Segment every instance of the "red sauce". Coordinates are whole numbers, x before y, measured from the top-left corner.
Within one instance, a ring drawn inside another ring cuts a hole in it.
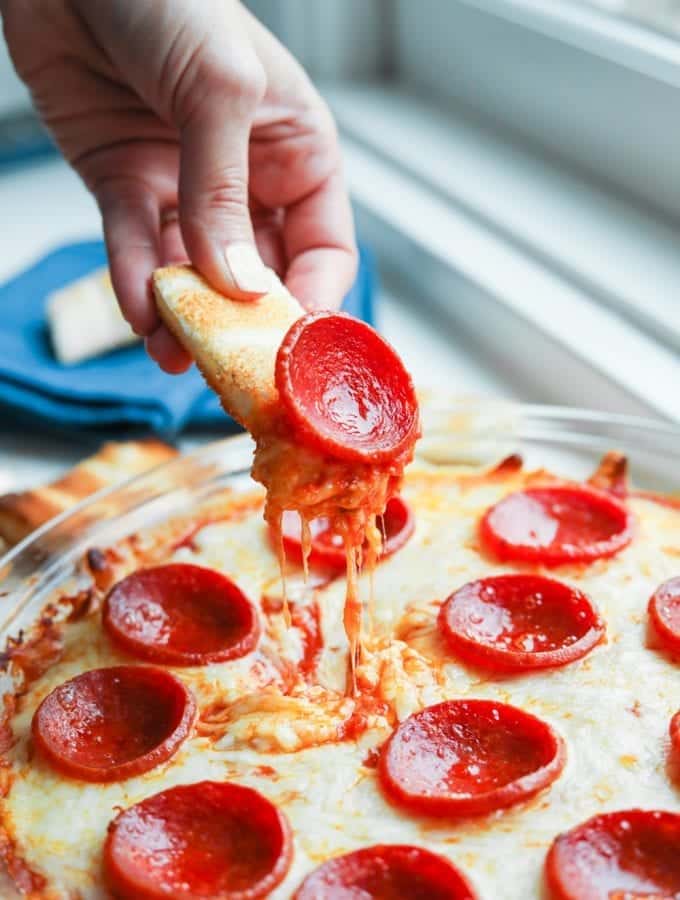
[[[284,602],[282,597],[273,596],[264,594],[261,599],[261,603],[264,614],[268,616],[282,614],[284,607]]]
[[[303,656],[298,666],[300,672],[304,678],[308,678],[314,674],[319,657],[323,648],[323,638],[321,629],[319,605],[316,601],[305,604],[289,601],[289,607],[292,625],[301,631],[303,642]]]
[[[377,768],[380,759],[381,747],[374,747],[369,749],[366,755],[362,761],[362,765],[368,768]]]
[[[377,716],[387,717],[391,711],[388,704],[369,694],[360,694],[356,697],[354,711],[350,717],[339,726],[337,736],[338,741],[357,741],[370,725],[371,719]]]
[[[309,564],[314,570],[315,577],[322,583],[327,583],[347,569],[345,542],[342,534],[334,530],[328,517],[317,518],[308,523],[310,540],[308,558],[303,554],[302,528],[300,516],[293,511],[285,511],[282,518],[282,538],[286,559],[302,565]],[[382,538],[378,562],[398,551],[410,539],[415,527],[415,520],[412,509],[402,497],[395,495],[388,500],[384,513],[377,517],[376,526]],[[371,549],[365,540],[361,554],[368,555]],[[277,539],[271,528],[270,533],[272,541]]]

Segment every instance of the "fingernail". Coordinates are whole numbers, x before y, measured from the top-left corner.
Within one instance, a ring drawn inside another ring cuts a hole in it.
[[[225,251],[225,260],[235,287],[244,293],[261,296],[269,292],[270,288],[270,276],[260,257],[254,245],[244,242],[239,242],[228,245]]]

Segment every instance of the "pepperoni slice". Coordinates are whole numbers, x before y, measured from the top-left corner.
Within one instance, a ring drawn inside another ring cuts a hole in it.
[[[680,653],[680,576],[663,583],[652,596],[649,602],[648,611],[652,622],[657,632],[667,649],[675,653]]]
[[[116,584],[109,593],[104,604],[103,624],[110,637],[119,647],[140,659],[178,666],[202,665],[229,660],[246,655],[256,647],[260,634],[260,624],[255,609],[242,592],[228,577],[213,570],[188,564],[177,563],[137,571]]]
[[[452,900],[475,900],[475,894],[463,875],[445,858],[418,847],[406,845],[376,845],[331,859],[316,869],[306,878],[291,900],[332,900],[336,898],[360,898],[364,900]]]
[[[110,825],[104,848],[104,870],[111,892],[121,900],[208,900],[254,900],[268,895],[284,878],[291,864],[293,850],[290,829],[285,817],[272,803],[253,789],[233,783],[205,781],[175,787],[156,794],[121,812]]]
[[[668,899],[680,896],[680,814],[633,809],[596,816],[557,838],[553,843],[546,860],[546,873],[553,900],[610,900],[613,896],[632,897],[660,896]]]
[[[483,814],[521,802],[551,784],[560,774],[564,766],[566,754],[563,741],[547,724],[518,708],[492,701],[475,699],[447,701],[424,709],[405,720],[392,735],[381,754],[380,774],[383,787],[394,802],[413,812],[428,815],[454,817]]]
[[[440,629],[453,653],[474,664],[500,670],[534,669],[564,665],[585,656],[602,638],[606,629],[589,600],[584,594],[558,581],[537,575],[514,574],[486,578],[466,584],[450,596],[441,608],[438,621]]]
[[[388,501],[384,514],[378,518],[378,527],[383,536],[382,558],[389,556],[401,548],[409,539],[415,529],[415,519],[411,508],[402,498],[395,496]],[[318,518],[310,523],[312,539],[309,561],[312,566],[331,569],[335,572],[343,572],[346,567],[346,555],[342,536],[333,531],[327,518]],[[287,510],[283,515],[282,533],[286,557],[302,565],[301,529],[299,514]]]
[[[171,758],[189,734],[196,717],[195,701],[186,687],[173,675],[156,668],[137,666],[118,666],[91,670],[59,685],[42,701],[32,719],[32,734],[35,745],[50,764],[63,774],[93,782],[119,781],[148,771]]]
[[[276,363],[276,385],[294,428],[305,443],[339,459],[375,463],[390,462],[408,453],[419,434],[418,405],[412,381],[397,353],[377,332],[365,323],[341,313],[315,312],[306,315],[293,324],[279,348]]]
[[[398,496],[393,496],[387,503],[384,513],[377,520],[377,525],[383,537],[382,556],[383,558],[393,554],[400,549],[409,540],[415,529],[415,516],[411,507],[404,499]]]
[[[486,512],[480,523],[480,537],[485,548],[500,560],[522,561],[554,566],[569,563],[581,563],[612,556],[629,544],[632,538],[632,517],[624,503],[611,495],[589,487],[573,485],[553,485],[533,488],[510,494]]]
[[[680,711],[678,711],[671,720],[670,729],[669,728],[671,741],[674,752],[680,757]]]

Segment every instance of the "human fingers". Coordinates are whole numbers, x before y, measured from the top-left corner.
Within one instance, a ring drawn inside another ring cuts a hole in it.
[[[176,196],[172,184],[172,151],[120,147],[93,157],[82,167],[81,172],[93,190],[101,212],[112,283],[124,316],[138,335],[146,338],[164,329],[157,312],[150,285],[150,276],[155,268],[177,258],[180,251],[178,237],[165,234],[160,209],[171,207]],[[159,350],[151,354],[166,371],[182,371],[190,365],[188,354],[168,332],[163,339],[157,337],[151,346]],[[142,157],[152,153],[156,165],[147,165],[150,161]]]
[[[248,147],[253,116],[264,90],[264,75],[252,50],[229,57],[209,53],[197,65],[197,73],[188,78],[189,85],[181,103],[192,111],[180,126],[181,145],[179,203],[181,229],[187,251],[192,262],[217,289],[235,299],[252,300],[268,292],[269,276],[256,248],[248,201]]]

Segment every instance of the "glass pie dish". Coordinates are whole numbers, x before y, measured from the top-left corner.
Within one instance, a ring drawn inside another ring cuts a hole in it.
[[[159,526],[171,519],[188,516],[220,497],[221,491],[250,492],[253,486],[249,473],[253,445],[245,435],[207,445],[115,488],[102,491],[35,532],[0,560],[0,621],[3,649],[7,639],[28,631],[39,620],[41,612],[58,590],[72,593],[92,577],[81,565],[87,551],[94,547],[106,547],[141,531]],[[423,404],[424,436],[417,449],[419,460],[427,465],[456,464],[463,466],[490,465],[512,454],[520,454],[528,468],[544,467],[568,478],[583,479],[591,475],[606,452],[616,450],[628,456],[632,482],[638,490],[680,494],[680,428],[672,424],[581,410],[510,404],[502,402],[452,401],[444,397],[426,398]],[[2,692],[13,689],[11,671],[3,672]],[[0,897],[15,897],[0,875]]]
[[[52,591],[78,577],[78,564],[90,547],[108,546],[137,531],[155,526],[173,517],[189,514],[194,507],[208,502],[222,490],[243,491],[253,489],[249,474],[253,446],[248,436],[242,434],[206,445],[115,487],[103,490],[42,526],[0,559],[0,641],[33,625]],[[469,466],[491,464],[511,454],[520,454],[528,468],[546,467],[565,477],[583,479],[592,474],[605,452],[616,449],[628,457],[632,482],[640,490],[680,495],[680,426],[649,419],[569,408],[484,401],[453,401],[443,397],[426,397],[423,406],[423,436],[416,451],[419,458],[430,464],[458,463]]]

